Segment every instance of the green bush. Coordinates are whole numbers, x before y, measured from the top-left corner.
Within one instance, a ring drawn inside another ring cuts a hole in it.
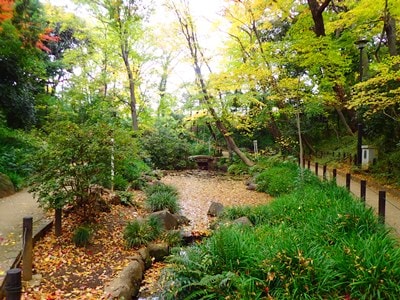
[[[93,219],[96,212],[93,208],[94,203],[89,196],[90,185],[101,184],[109,187],[111,182],[110,169],[110,157],[113,152],[116,166],[127,157],[135,156],[135,141],[126,133],[112,127],[108,124],[99,122],[95,124],[88,123],[78,124],[68,121],[51,124],[54,127],[48,128],[49,134],[43,137],[46,141],[41,150],[34,158],[35,174],[30,177],[30,191],[34,192],[42,206],[46,208],[61,208],[67,204],[77,207],[75,211],[81,214],[85,222],[89,222]],[[121,189],[125,188],[126,181],[117,175],[116,188]],[[114,147],[111,147],[110,132],[114,132]]]
[[[159,191],[154,193],[153,193],[149,196],[146,198],[145,203],[146,207],[151,211],[156,212],[154,211],[159,211],[167,209],[172,213],[178,212],[179,208],[178,200],[177,196],[167,191]]]
[[[124,230],[123,236],[126,242],[128,248],[137,247],[148,244],[150,242],[158,238],[162,231],[162,226],[157,218],[153,217],[143,220],[136,220],[129,222],[126,226]]]
[[[146,183],[147,182],[143,179],[143,175],[151,173],[151,169],[144,161],[137,159],[134,160],[127,160],[123,161],[121,173],[124,179],[130,184],[131,188],[136,189],[141,189],[145,187]]]
[[[120,191],[125,191],[129,186],[129,182],[123,175],[119,174],[115,174],[114,179],[114,189]]]
[[[26,179],[32,174],[33,170],[31,156],[38,150],[38,142],[30,135],[25,132],[17,130],[12,130],[5,127],[0,122],[0,173],[6,174],[10,179],[16,189],[21,189],[25,184]]]
[[[256,175],[257,190],[263,192],[267,193],[273,196],[277,196],[282,194],[287,193],[293,190],[296,184],[297,179],[299,175],[299,171],[298,167],[294,164],[290,163],[281,163],[281,164],[268,168],[257,176]]]
[[[210,155],[210,151],[208,143],[204,142],[205,143],[191,143],[190,145],[189,152],[190,150],[190,155]]]
[[[174,124],[174,120],[168,120],[168,124],[157,124],[154,130],[143,135],[142,140],[143,147],[148,153],[152,163],[155,168],[167,170],[173,170],[175,169],[180,170],[189,167],[191,163],[188,158],[190,156],[189,147],[189,143],[185,136],[180,134],[176,124]]]
[[[171,247],[176,247],[181,246],[182,242],[182,236],[180,231],[178,230],[168,230],[163,233],[161,237],[161,240],[165,242]]]
[[[76,228],[73,234],[72,239],[74,243],[77,247],[85,247],[89,244],[92,233],[92,231],[90,227],[86,226],[80,226]]]

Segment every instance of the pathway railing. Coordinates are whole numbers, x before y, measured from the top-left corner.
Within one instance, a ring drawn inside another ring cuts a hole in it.
[[[356,178],[349,173],[344,174],[339,172],[336,168],[329,170],[326,164],[320,166],[318,162],[313,162],[309,159],[303,159],[303,167],[311,171],[323,180],[334,180],[338,185],[346,187],[351,193],[357,197],[367,205],[375,210],[381,222],[386,224],[393,229],[400,237],[400,198],[394,195],[384,187],[375,185],[368,184],[366,180]]]

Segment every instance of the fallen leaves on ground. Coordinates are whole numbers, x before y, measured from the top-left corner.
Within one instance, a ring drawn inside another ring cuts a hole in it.
[[[25,299],[44,299],[48,300],[55,299],[106,299],[104,292],[104,287],[124,267],[129,263],[129,259],[135,252],[131,249],[126,249],[123,237],[123,229],[126,223],[138,215],[137,211],[133,207],[113,206],[110,213],[101,213],[98,218],[97,223],[93,225],[95,230],[90,244],[86,247],[76,247],[72,241],[72,235],[75,229],[80,223],[75,216],[69,215],[63,219],[63,234],[59,237],[55,237],[54,233],[49,233],[35,245],[33,256],[33,272],[41,275],[43,279],[39,287],[33,287],[26,283],[24,295]]]

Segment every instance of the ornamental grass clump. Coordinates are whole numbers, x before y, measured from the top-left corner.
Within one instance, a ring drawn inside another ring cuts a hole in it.
[[[155,216],[151,216],[146,219],[136,219],[132,221],[127,224],[124,230],[123,236],[128,248],[138,247],[142,245],[146,245],[150,242],[158,238],[162,232],[162,226],[159,220]]]
[[[274,200],[271,204],[252,208],[237,208],[225,211],[224,216],[232,219],[245,215],[255,224],[252,228],[235,225],[221,226],[203,243],[177,251],[169,258],[170,266],[165,269],[161,281],[164,299],[344,299],[400,299],[400,250],[397,242],[391,235],[389,230],[380,223],[372,210],[365,208],[363,203],[354,198],[343,188],[338,187],[332,182],[316,183],[311,181]]]
[[[86,226],[80,226],[75,229],[75,230],[72,237],[72,240],[77,247],[86,247],[89,243],[92,235],[92,231],[90,227]]]
[[[179,209],[178,199],[178,195],[177,190],[173,186],[162,184],[156,184],[151,186],[146,189],[146,193],[147,197],[145,201],[145,205],[147,209],[153,212],[167,209],[172,213],[176,213]]]

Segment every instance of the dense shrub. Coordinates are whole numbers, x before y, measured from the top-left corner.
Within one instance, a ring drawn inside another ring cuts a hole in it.
[[[34,171],[30,157],[38,148],[38,142],[31,136],[25,132],[9,129],[0,124],[0,172],[8,176],[16,189],[22,188],[25,184],[26,178]]]
[[[287,193],[293,190],[297,181],[299,175],[299,171],[298,167],[294,164],[290,163],[283,163],[271,167],[267,169],[261,173],[256,177],[257,189],[259,191],[265,192],[273,196],[277,196],[282,194]]]
[[[154,130],[143,135],[141,140],[144,148],[148,153],[152,163],[155,168],[169,170],[178,169],[176,170],[184,169],[192,165],[188,158],[190,156],[188,139],[186,139],[184,135],[178,133],[178,130],[172,126],[170,127],[163,124],[157,124]]]
[[[93,218],[96,211],[93,207],[96,203],[91,199],[89,191],[92,184],[100,184],[106,186],[111,186],[111,172],[110,157],[113,152],[115,166],[119,165],[123,159],[135,157],[136,153],[135,140],[126,132],[112,128],[109,124],[99,122],[95,124],[78,124],[68,121],[52,124],[45,137],[46,141],[41,150],[33,160],[36,173],[30,178],[31,190],[39,199],[40,204],[46,208],[62,208],[65,204],[74,205],[87,223]],[[125,188],[126,182],[123,177],[115,176],[117,187],[121,189]],[[110,138],[110,132],[114,133],[114,144]]]
[[[276,199],[271,204],[253,208],[237,208],[224,213],[231,218],[244,215],[257,221],[254,227],[245,227],[237,226],[221,227],[208,239],[201,244],[178,250],[169,259],[170,265],[164,270],[161,280],[164,299],[338,299],[397,299],[400,294],[400,250],[395,240],[378,220],[371,209],[366,209],[362,203],[354,200],[344,188],[339,188],[331,182],[317,184],[308,184]]]
[[[151,173],[151,169],[143,160],[137,159],[129,160],[125,159],[127,160],[122,161],[121,168],[120,172],[122,177],[127,181],[131,188],[136,189],[141,189],[145,187],[146,183],[145,179],[144,179],[143,175],[147,175]]]

